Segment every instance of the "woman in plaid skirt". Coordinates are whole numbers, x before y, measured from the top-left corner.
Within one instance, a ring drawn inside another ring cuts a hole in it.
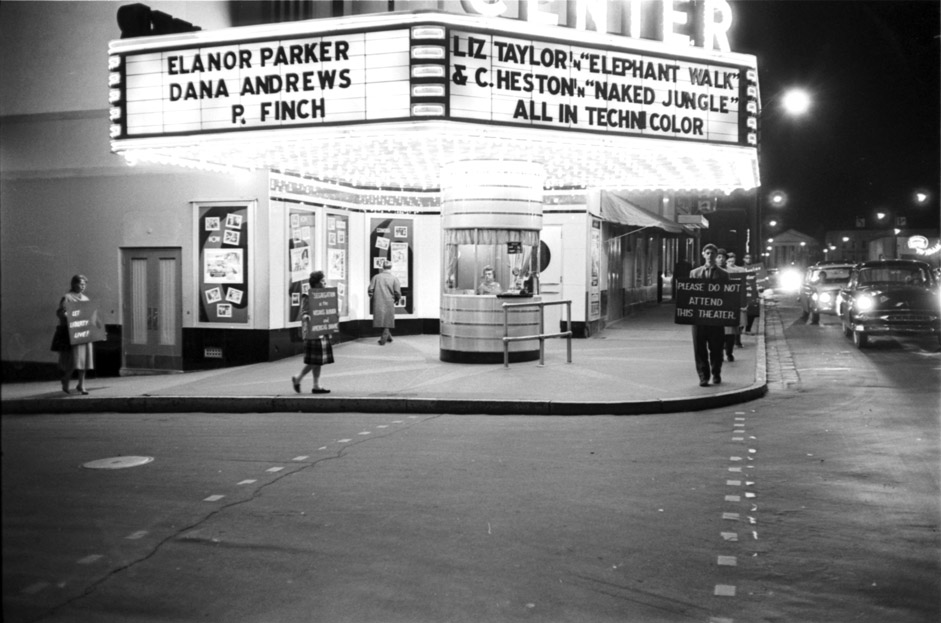
[[[314,383],[312,393],[317,394],[325,394],[331,391],[320,386],[321,365],[334,363],[333,349],[329,335],[320,335],[305,340],[304,366],[297,377],[290,378],[295,392],[300,393],[301,389],[300,385],[302,380],[307,373],[312,371]],[[310,274],[309,283],[311,289],[325,288],[325,277],[323,271],[316,271]],[[304,294],[301,301],[302,317],[302,323],[310,323],[310,313],[308,303],[308,295]]]

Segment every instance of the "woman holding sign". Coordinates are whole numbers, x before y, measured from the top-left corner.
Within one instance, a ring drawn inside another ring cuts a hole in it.
[[[77,391],[83,395],[88,395],[85,385],[85,377],[88,370],[94,369],[93,342],[87,342],[73,345],[66,341],[59,350],[59,367],[63,373],[61,381],[62,389],[66,394],[70,393],[69,385],[73,372],[77,371],[78,380]],[[70,290],[61,299],[56,313],[60,321],[61,327],[60,331],[64,331],[67,341],[70,330],[69,311],[74,303],[85,303],[91,301],[84,293],[87,286],[87,279],[84,275],[78,274],[72,277]]]
[[[301,300],[302,316],[302,323],[305,327],[305,348],[304,365],[298,376],[291,378],[293,388],[296,393],[300,393],[302,380],[307,373],[313,371],[313,378],[314,382],[312,394],[325,394],[331,391],[320,386],[321,365],[334,363],[334,358],[330,336],[324,334],[314,335],[306,328],[312,320],[309,302],[309,292],[303,295]],[[325,288],[325,276],[323,271],[313,271],[309,278],[310,291]]]

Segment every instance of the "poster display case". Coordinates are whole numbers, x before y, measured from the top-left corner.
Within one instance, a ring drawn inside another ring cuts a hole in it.
[[[325,212],[325,230],[326,268],[324,269],[327,286],[337,290],[338,313],[341,318],[349,315],[349,273],[348,269],[349,247],[349,218],[345,215]]]
[[[303,295],[309,291],[309,277],[317,257],[315,229],[315,214],[312,210],[300,208],[291,208],[288,213],[287,252],[288,274],[289,322],[299,322],[302,314],[301,303]]]
[[[195,280],[199,304],[197,321],[200,325],[218,327],[224,326],[250,328],[251,320],[249,312],[251,300],[251,235],[254,224],[254,202],[224,202],[198,202],[193,204],[195,208],[195,237],[197,244],[197,275]]]
[[[374,218],[371,220],[369,245],[370,261],[370,279],[381,271],[382,261],[389,260],[392,264],[391,273],[398,279],[403,295],[395,307],[396,314],[412,314],[413,310],[415,291],[412,271],[413,267],[413,247],[414,225],[413,219],[393,218]]]

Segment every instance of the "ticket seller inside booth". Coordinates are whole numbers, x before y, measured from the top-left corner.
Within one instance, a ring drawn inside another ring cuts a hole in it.
[[[495,363],[503,361],[504,311],[503,304],[509,302],[539,302],[534,275],[538,266],[539,234],[542,226],[543,168],[534,162],[480,161],[457,162],[446,166],[442,178],[447,185],[442,194],[443,249],[440,357],[442,361]],[[540,331],[538,308],[507,309],[507,334],[511,336],[538,335]],[[538,358],[538,341],[509,343],[510,360],[529,361]]]

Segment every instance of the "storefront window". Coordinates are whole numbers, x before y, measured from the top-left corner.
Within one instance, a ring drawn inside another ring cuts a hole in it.
[[[486,295],[507,294],[524,295],[537,293],[539,235],[537,231],[492,229],[444,229],[444,292],[450,294]]]

